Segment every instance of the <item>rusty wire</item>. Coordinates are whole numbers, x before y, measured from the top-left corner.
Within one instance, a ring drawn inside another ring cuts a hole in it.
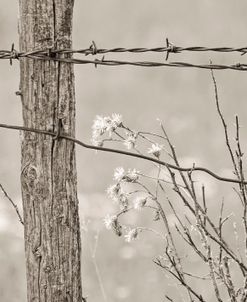
[[[44,60],[61,62],[84,65],[91,64],[97,67],[98,65],[109,66],[121,66],[125,65],[143,67],[172,67],[193,68],[223,70],[230,70],[247,71],[247,64],[238,63],[229,65],[215,64],[197,64],[182,62],[162,62],[140,61],[110,60],[106,60],[104,56],[100,59],[81,59],[72,57],[68,57],[68,55],[79,54],[87,56],[88,55],[93,55],[111,53],[123,53],[130,52],[128,53],[162,52],[166,53],[166,61],[168,58],[170,53],[177,53],[185,51],[200,52],[212,51],[217,52],[238,52],[244,55],[247,51],[247,47],[236,48],[226,47],[222,47],[210,48],[198,46],[188,47],[176,47],[167,40],[167,47],[145,48],[122,48],[98,49],[94,41],[89,48],[76,50],[70,49],[53,49],[51,48],[43,50],[37,50],[26,52],[19,52],[14,49],[14,44],[12,44],[11,50],[0,50],[0,59],[9,59],[11,64],[13,59],[27,58],[37,60]]]
[[[0,128],[10,129],[23,131],[51,136],[55,139],[64,139],[72,142],[87,149],[97,150],[100,151],[120,154],[132,157],[143,159],[166,167],[170,169],[182,172],[186,172],[191,174],[196,171],[203,172],[220,181],[225,182],[235,183],[245,185],[247,184],[247,182],[236,179],[229,178],[217,175],[217,174],[206,168],[193,165],[193,167],[186,168],[171,164],[161,160],[148,156],[138,153],[134,153],[127,151],[116,149],[104,147],[97,146],[88,144],[82,141],[67,135],[45,130],[38,129],[21,126],[14,125],[0,124]]]

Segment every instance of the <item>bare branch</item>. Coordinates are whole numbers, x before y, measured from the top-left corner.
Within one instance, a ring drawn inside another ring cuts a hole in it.
[[[22,225],[24,225],[24,223],[19,211],[18,207],[17,206],[14,202],[10,197],[7,192],[4,188],[0,182],[0,188],[6,198],[11,204],[14,208],[18,217],[18,218]]]
[[[216,107],[224,129],[225,139],[228,150],[230,154],[231,159],[234,169],[235,173],[239,179],[239,175],[237,167],[236,160],[235,160],[231,145],[230,144],[228,132],[227,125],[225,121],[224,117],[221,111],[219,103],[218,91],[217,84],[214,74],[213,70],[211,70],[211,74],[214,86],[215,94]]]

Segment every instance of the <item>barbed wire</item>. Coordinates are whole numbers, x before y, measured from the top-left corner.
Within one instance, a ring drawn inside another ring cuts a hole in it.
[[[171,44],[167,38],[166,40],[166,46],[148,48],[142,47],[127,48],[123,47],[107,48],[109,49],[103,48],[98,48],[95,42],[93,40],[91,45],[87,48],[74,50],[72,49],[61,49],[57,50],[50,48],[46,50],[37,50],[24,53],[25,52],[17,52],[14,48],[14,44],[12,44],[11,50],[4,50],[0,51],[0,58],[4,58],[9,59],[10,57],[15,58],[16,54],[20,57],[24,57],[28,55],[33,55],[38,54],[42,55],[52,51],[53,54],[77,54],[92,55],[112,53],[145,53],[149,52],[164,53],[170,53],[193,52],[215,52],[228,53],[235,52],[243,54],[247,53],[247,47],[215,47],[195,46],[191,46],[187,47],[175,46],[172,42]]]
[[[72,49],[54,49],[50,48],[45,50],[37,50],[26,52],[19,52],[15,49],[13,43],[11,50],[0,50],[0,59],[9,59],[11,66],[14,59],[27,58],[37,60],[44,60],[62,62],[66,63],[83,65],[92,64],[96,67],[99,65],[106,66],[125,66],[123,65],[142,67],[170,67],[193,68],[221,70],[228,70],[247,71],[247,64],[238,63],[229,65],[217,64],[196,64],[184,62],[162,62],[142,61],[108,60],[106,60],[104,56],[100,59],[82,59],[70,57],[61,57],[61,55],[72,55],[74,54],[93,55],[111,53],[124,53],[128,52],[133,53],[158,52],[166,52],[166,61],[168,58],[170,53],[178,53],[184,51],[194,51],[204,52],[208,51],[223,52],[229,53],[230,52],[239,52],[244,55],[247,51],[247,47],[236,48],[226,47],[222,47],[210,48],[198,46],[188,47],[178,47],[173,45],[167,40],[167,47],[145,48],[122,48],[98,49],[94,41],[90,48],[74,50]]]
[[[97,68],[98,65],[107,66],[123,66],[125,65],[141,67],[170,67],[195,68],[212,70],[230,70],[247,71],[247,64],[242,64],[238,63],[233,65],[211,64],[194,64],[183,62],[169,62],[171,63],[155,62],[143,61],[137,62],[127,61],[111,60],[107,60],[103,57],[101,60],[97,59],[93,60],[84,60],[72,58],[51,58],[46,56],[38,57],[35,56],[34,59],[47,60],[76,64],[84,65],[89,64],[93,64]]]
[[[85,65],[91,64],[97,67],[98,65],[107,66],[123,66],[125,65],[141,67],[173,67],[192,68],[196,68],[212,70],[230,70],[247,71],[247,64],[236,63],[232,65],[212,64],[195,64],[183,62],[169,62],[171,63],[157,62],[144,61],[136,62],[129,61],[113,60],[105,60],[105,58],[100,59],[90,60],[71,58],[66,58],[50,57],[46,55],[42,55],[25,55],[25,57],[32,59],[41,60],[54,61],[74,64]]]
[[[48,135],[53,137],[56,139],[64,139],[72,142],[85,148],[90,149],[106,152],[116,153],[128,156],[142,159],[147,160],[177,171],[186,172],[191,174],[195,171],[203,172],[207,174],[220,181],[225,182],[235,183],[245,185],[247,184],[247,181],[241,181],[237,179],[234,179],[220,176],[208,169],[203,167],[198,167],[193,164],[193,167],[185,168],[175,165],[168,163],[164,161],[137,153],[133,153],[128,151],[123,151],[123,150],[104,147],[97,146],[88,144],[82,141],[67,135],[45,130],[38,129],[21,126],[14,125],[0,124],[0,128],[25,131],[40,134]]]

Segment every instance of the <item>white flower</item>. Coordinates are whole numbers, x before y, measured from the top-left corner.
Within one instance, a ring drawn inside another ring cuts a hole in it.
[[[162,151],[162,146],[161,146],[157,144],[152,144],[151,148],[148,149],[148,153],[153,155],[158,158],[160,157],[161,149]]]
[[[119,195],[121,191],[121,188],[119,184],[118,183],[113,185],[112,185],[109,187],[108,187],[106,191],[108,196],[115,201],[117,200]]]
[[[107,123],[106,118],[101,116],[97,115],[93,123],[92,128],[93,133],[92,134],[93,139],[97,139],[100,136],[104,134],[107,129],[108,124]]]
[[[147,201],[147,198],[145,197],[138,197],[133,201],[134,205],[134,208],[138,210],[141,210],[145,205]]]
[[[113,113],[111,117],[107,117],[105,118],[107,125],[107,131],[109,132],[109,136],[111,137],[113,132],[119,127],[121,126],[122,122],[122,116],[118,114]]]
[[[122,116],[119,114],[113,113],[111,119],[111,126],[113,129],[114,130],[118,127],[122,125]]]
[[[120,210],[125,210],[127,209],[129,204],[128,195],[125,193],[123,193],[118,196],[118,200],[117,200],[119,204]]]
[[[118,182],[120,182],[124,177],[125,176],[125,172],[123,167],[119,167],[115,169],[114,175],[114,179]]]
[[[116,235],[121,236],[122,234],[122,227],[119,223],[116,215],[112,215],[112,216],[108,214],[103,220],[104,223],[107,229],[110,230],[114,231]]]
[[[117,129],[117,127],[121,126],[122,122],[122,116],[114,113],[111,117],[107,116],[105,117],[97,115],[93,123],[92,130],[92,134],[93,140],[97,140],[98,137],[103,135],[104,133],[108,131],[109,132],[109,136],[111,136],[113,131]]]
[[[118,203],[121,210],[125,210],[128,208],[129,202],[128,198],[128,194],[123,191],[119,183],[112,185],[106,189],[108,195],[114,202]]]
[[[104,224],[106,228],[106,229],[110,230],[114,227],[113,226],[117,220],[117,216],[115,215],[111,215],[107,214],[105,218],[103,220]]]
[[[138,171],[135,169],[129,169],[127,173],[124,178],[126,181],[127,182],[136,182],[138,180],[139,176],[139,171]]]
[[[124,235],[126,242],[130,242],[136,239],[137,239],[138,235],[140,231],[140,230],[137,229],[139,228],[133,228],[135,229],[131,229],[125,236]]]
[[[129,169],[126,173],[123,167],[118,167],[117,169],[116,167],[114,174],[114,178],[118,183],[121,182],[136,182],[138,180],[139,176],[139,171],[138,171],[135,169]]]
[[[123,144],[125,145],[128,150],[129,150],[135,147],[136,143],[137,135],[136,133],[128,133],[130,132],[126,133],[126,135],[129,136],[125,139]]]

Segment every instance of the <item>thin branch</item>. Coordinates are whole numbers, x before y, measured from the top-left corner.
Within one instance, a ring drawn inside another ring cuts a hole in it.
[[[174,300],[168,296],[167,295],[165,296],[168,301],[173,302],[174,302]]]
[[[98,264],[96,258],[96,253],[98,245],[99,237],[99,229],[95,237],[95,242],[94,247],[92,247],[89,241],[90,240],[88,240],[91,256],[92,260],[95,270],[96,274],[99,284],[102,295],[105,302],[107,302],[108,301],[105,289],[102,278]]]
[[[235,289],[233,284],[231,275],[228,261],[228,257],[224,257],[223,262],[225,270],[225,274],[227,286],[228,292],[232,302],[237,302]]]
[[[204,210],[203,221],[205,228],[206,226],[206,221],[207,221],[205,216],[207,216],[207,207],[206,198],[205,191],[205,187],[206,186],[202,185],[202,194],[203,206]]]
[[[168,135],[166,130],[165,130],[164,126],[160,120],[160,126],[162,130],[163,134],[164,134],[170,148],[172,153],[172,157],[177,167],[180,167],[176,152],[175,148],[171,142]],[[184,183],[186,188],[192,198],[192,193],[186,178],[182,172],[183,171],[180,171],[180,175]]]
[[[19,211],[18,207],[17,206],[14,202],[10,197],[0,182],[0,188],[7,200],[9,200],[9,201],[14,208],[18,217],[18,218],[22,225],[24,225],[24,223]]]
[[[166,240],[166,236],[164,236],[159,232],[152,228],[144,227],[137,227],[136,229],[140,230],[141,231],[147,231],[151,232],[159,237],[163,240]]]
[[[223,222],[222,224],[223,217],[224,203],[224,199],[222,199],[221,207],[220,211],[219,224],[218,223],[219,235],[220,241],[222,241],[222,234]],[[222,255],[223,251],[221,245],[219,248],[219,265],[221,265],[222,261]]]
[[[122,210],[115,215],[118,217],[118,218],[124,214],[133,210],[136,210],[135,207],[132,206],[132,207],[127,208],[123,210]],[[159,209],[155,207],[149,205],[145,205],[141,208],[147,208],[151,209],[155,211],[158,211]]]
[[[225,137],[226,144],[234,167],[234,170],[239,180],[239,175],[236,162],[234,156],[230,143],[228,133],[227,125],[225,121],[224,117],[221,111],[219,103],[218,90],[217,83],[214,74],[213,70],[211,70],[211,76],[213,81],[215,94],[215,99],[217,111],[222,123],[224,129]]]
[[[247,300],[247,277],[245,277],[244,284],[242,292],[241,300],[239,301],[244,302]]]
[[[243,205],[243,222],[245,233],[245,255],[247,255],[247,217],[246,219],[247,213],[247,204],[246,189],[246,185],[244,185],[245,177],[243,169],[243,161],[242,159],[244,154],[243,153],[241,148],[240,139],[240,128],[238,116],[236,115],[235,120],[236,118],[236,138],[235,138],[237,145],[236,155],[238,160],[239,178],[241,181],[240,185],[239,183],[240,192],[242,197]]]
[[[173,257],[172,257],[167,248],[166,252],[167,258],[168,256],[169,261],[172,265],[172,266],[177,274],[177,275],[170,270],[169,272],[172,273],[172,274],[176,279],[180,281],[183,286],[187,289],[189,293],[195,296],[199,301],[204,302],[206,302],[205,301],[202,296],[202,295],[199,294],[192,289],[185,280],[183,276],[180,272]]]

